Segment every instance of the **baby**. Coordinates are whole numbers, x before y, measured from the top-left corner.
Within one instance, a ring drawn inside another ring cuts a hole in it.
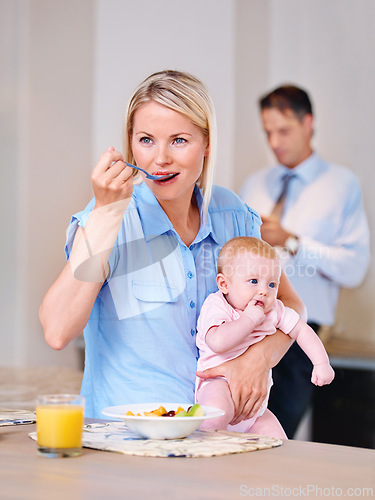
[[[251,237],[237,237],[228,241],[222,248],[218,258],[217,283],[219,290],[208,296],[202,307],[197,326],[197,346],[200,352],[198,371],[214,367],[240,355],[251,345],[274,333],[278,328],[295,340],[314,364],[311,381],[318,386],[331,383],[334,377],[334,373],[323,345],[316,333],[302,320],[294,310],[286,307],[277,298],[281,269],[276,251],[264,241]],[[201,428],[226,429],[234,417],[234,407],[227,381],[223,376],[206,380],[197,379],[196,390],[196,399],[200,404],[224,409],[225,413],[223,417],[207,420],[202,424]],[[252,432],[286,439],[286,435],[277,419],[267,408],[268,396],[272,385],[271,370],[268,382],[268,394],[256,416],[230,428],[244,432]]]

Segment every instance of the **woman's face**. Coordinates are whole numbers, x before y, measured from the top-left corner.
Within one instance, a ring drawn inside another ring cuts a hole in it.
[[[203,168],[204,157],[208,155],[208,139],[201,130],[188,119],[181,114],[153,101],[141,105],[134,114],[133,131],[131,142],[132,149],[136,164],[151,174],[175,174],[172,178],[162,181],[154,181],[144,177],[144,181],[152,191],[158,200],[186,200],[190,202],[195,183],[200,176]]]

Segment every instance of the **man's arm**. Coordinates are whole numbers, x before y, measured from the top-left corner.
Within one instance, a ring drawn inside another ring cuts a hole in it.
[[[347,190],[346,199],[342,206],[341,223],[330,242],[324,243],[318,239],[305,235],[303,231],[297,232],[294,236],[298,237],[298,247],[294,257],[299,266],[308,266],[315,269],[319,273],[340,286],[349,288],[360,285],[368,268],[370,258],[369,241],[369,230],[367,218],[363,207],[361,190],[357,179],[352,175],[350,186]],[[284,247],[286,240],[292,234],[281,226],[280,220],[271,216],[262,216],[263,224],[261,228],[262,238],[273,246]]]

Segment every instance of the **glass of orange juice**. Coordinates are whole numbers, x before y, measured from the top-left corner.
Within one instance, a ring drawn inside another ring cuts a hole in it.
[[[45,395],[37,397],[36,409],[38,454],[47,457],[72,457],[81,455],[82,451],[82,437],[84,413],[85,400],[84,396],[68,394],[58,394],[54,395]]]

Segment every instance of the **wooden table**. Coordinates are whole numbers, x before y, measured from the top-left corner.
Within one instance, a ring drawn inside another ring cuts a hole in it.
[[[317,498],[339,496],[370,497],[375,495],[375,450],[298,441],[286,441],[281,447],[260,451],[209,458],[155,458],[128,456],[85,448],[81,457],[73,458],[51,459],[37,456],[36,443],[27,434],[35,430],[35,425],[16,426],[0,427],[0,498],[4,500],[13,499],[32,500],[57,499],[80,500],[133,499],[226,500],[255,496],[264,498],[281,497],[297,498],[304,497]]]

